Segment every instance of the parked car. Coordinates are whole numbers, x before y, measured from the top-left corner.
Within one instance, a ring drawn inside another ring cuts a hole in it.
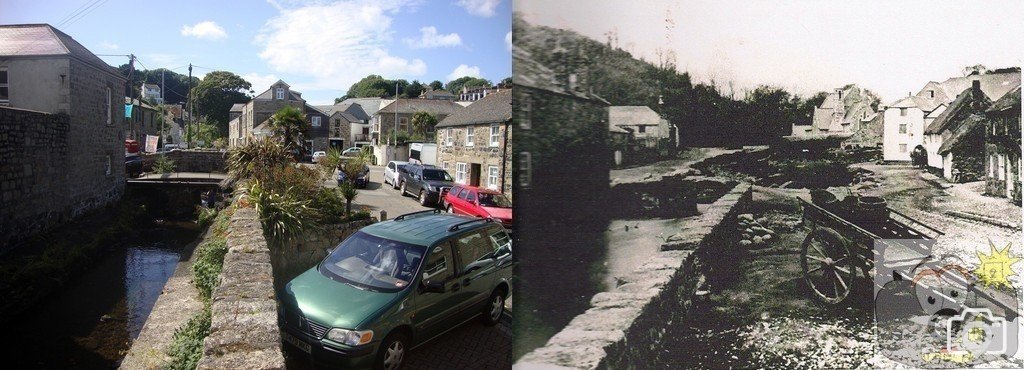
[[[367,165],[363,165],[363,168],[358,177],[353,180],[354,185],[358,188],[366,188],[369,183],[369,168]],[[346,175],[344,171],[338,171],[337,182],[340,186],[346,179]]]
[[[507,228],[512,229],[512,202],[501,193],[493,190],[480,188],[472,186],[457,185],[452,188],[445,197],[446,210],[450,213],[465,215],[476,217],[493,218]]]
[[[426,206],[438,204],[442,200],[449,189],[454,185],[452,176],[444,170],[434,166],[427,166],[410,164],[406,166],[406,172],[400,174],[400,186],[402,194],[410,194],[418,197],[421,205]]]
[[[326,155],[327,155],[325,151],[317,151],[313,152],[312,157],[311,159],[312,163],[318,163],[321,158],[326,157]]]
[[[317,362],[336,368],[398,369],[408,355],[408,351],[476,317],[480,317],[485,325],[496,325],[502,318],[506,298],[511,293],[512,261],[512,242],[506,230],[490,220],[441,213],[435,210],[402,215],[394,219],[365,227],[343,241],[319,264],[291,280],[277,294],[282,308],[278,311],[282,341],[308,354]]]
[[[142,174],[143,170],[143,160],[141,156],[136,153],[134,154],[126,155],[125,158],[126,173],[129,177],[134,178],[138,177]]]
[[[383,178],[383,182],[386,183],[391,184],[394,189],[399,189],[399,178],[400,172],[404,170],[405,166],[409,164],[409,162],[403,161],[391,161],[385,166]]]
[[[356,157],[361,155],[363,150],[359,147],[350,147],[341,152],[341,156],[350,157]]]

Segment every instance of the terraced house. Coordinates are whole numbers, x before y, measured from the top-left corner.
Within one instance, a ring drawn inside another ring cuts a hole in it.
[[[500,191],[511,199],[512,195],[511,146],[512,91],[507,89],[502,91],[489,94],[465,108],[455,112],[437,124],[437,163],[454,176],[456,183],[489,188]]]
[[[1020,119],[1021,115],[1021,89],[1019,86],[993,103],[986,112],[988,119],[985,127],[986,165],[986,193],[990,195],[1009,198],[1018,204],[1022,202],[1022,193],[1021,188],[1024,177],[1024,168],[1021,161],[1022,148]]]
[[[233,147],[242,145],[254,139],[272,135],[272,130],[270,126],[270,118],[279,110],[287,106],[291,106],[299,109],[305,113],[309,129],[307,133],[303,138],[305,150],[308,152],[326,150],[328,146],[328,114],[306,103],[300,92],[292,90],[288,84],[280,80],[273,84],[268,89],[240,107],[236,106],[232,107],[229,117],[238,116],[229,121],[229,146]]]

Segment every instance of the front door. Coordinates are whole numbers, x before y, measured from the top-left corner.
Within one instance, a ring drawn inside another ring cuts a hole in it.
[[[422,282],[435,281],[444,283],[445,289],[444,293],[429,293],[418,290],[416,301],[417,312],[412,318],[412,322],[418,334],[417,341],[427,340],[439,334],[451,326],[458,323],[461,306],[459,299],[461,284],[456,277],[456,265],[450,242],[445,241],[430,250],[422,270]]]
[[[345,149],[344,144],[344,140],[342,139],[333,139],[333,138],[329,140],[329,147],[340,151]]]
[[[481,165],[477,163],[471,163],[470,166],[470,170],[469,179],[470,185],[475,186],[480,186]]]

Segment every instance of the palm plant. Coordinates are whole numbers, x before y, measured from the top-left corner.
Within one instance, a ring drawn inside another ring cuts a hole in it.
[[[308,133],[309,126],[306,122],[304,113],[298,108],[291,106],[287,106],[277,110],[270,119],[270,126],[273,131],[273,135],[283,143],[286,150],[297,155],[298,150],[301,146],[299,140]]]
[[[290,154],[281,146],[267,138],[262,138],[248,143],[237,148],[231,151],[227,163],[227,168],[232,177],[236,179],[243,179],[252,178],[260,174],[266,174],[272,169],[283,167],[290,164],[294,161],[294,157]]]
[[[353,182],[345,181],[339,185],[339,190],[341,194],[345,199],[346,203],[346,217],[351,217],[351,204],[357,195],[358,191],[355,186]]]
[[[287,240],[299,234],[308,229],[317,227],[315,213],[309,206],[310,201],[304,199],[291,188],[284,192],[280,193],[266,189],[259,180],[252,180],[248,190],[248,200],[254,206],[266,232],[275,240]]]

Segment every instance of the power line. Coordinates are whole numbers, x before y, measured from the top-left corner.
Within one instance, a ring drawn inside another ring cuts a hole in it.
[[[62,18],[55,23],[56,24],[60,25],[66,22],[89,6],[91,6],[90,1],[92,4],[101,0],[97,0],[91,1],[91,0],[87,0],[83,5],[71,12],[67,14]]]
[[[74,18],[64,22],[67,22],[62,24],[57,26],[59,27],[63,25],[69,26],[74,23],[83,18],[99,7],[106,3],[109,0],[98,0],[99,2],[95,5],[82,12],[81,15]]]

